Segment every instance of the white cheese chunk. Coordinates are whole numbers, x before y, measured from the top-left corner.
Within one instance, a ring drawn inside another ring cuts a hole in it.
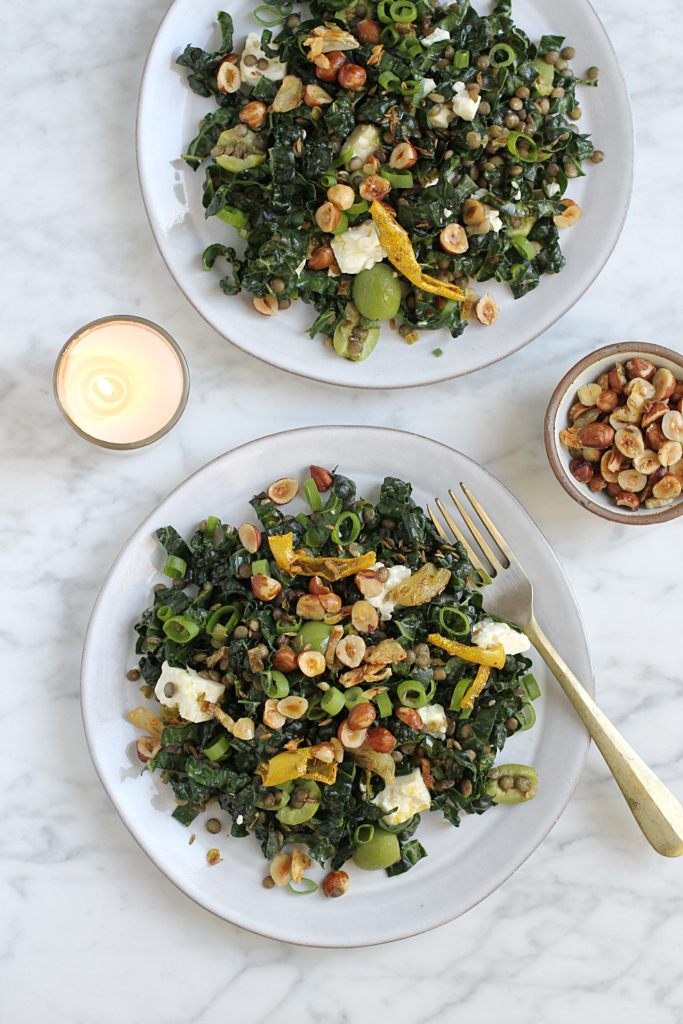
[[[397,565],[389,568],[389,576],[387,580],[383,585],[382,591],[376,598],[367,598],[368,602],[379,611],[380,617],[383,621],[391,621],[392,613],[398,602],[391,597],[391,593],[398,584],[412,575],[411,571],[407,566],[401,565]],[[378,562],[372,568],[376,571],[384,567],[382,563]]]
[[[261,48],[260,36],[253,32],[248,34],[244,49],[241,57],[240,68],[242,82],[250,87],[254,87],[262,76],[274,82],[282,80],[287,72],[287,65],[274,58],[268,58]],[[269,67],[262,72],[255,65],[247,66],[243,59],[249,55],[254,56],[256,60],[263,59],[269,61]]]
[[[169,666],[168,662],[164,662],[161,675],[155,687],[155,694],[162,704],[169,707],[178,707],[179,715],[188,721],[197,723],[210,720],[212,716],[203,711],[199,702],[200,698],[215,703],[223,696],[225,686],[212,680],[202,678],[195,670],[178,668]],[[164,689],[169,682],[175,687],[172,696],[166,696]]]
[[[346,155],[347,161],[354,156],[360,159],[365,163],[379,145],[379,129],[373,125],[358,125],[342,144],[341,152]]]
[[[456,82],[453,87],[456,94],[451,101],[452,108],[456,115],[467,121],[472,121],[475,116],[482,98],[479,96],[474,100],[467,91],[465,83],[461,82]]]
[[[422,731],[427,734],[440,739],[445,739],[448,722],[445,710],[440,704],[430,705],[428,704],[418,709],[418,713],[422,719],[423,723]]]
[[[545,188],[546,194],[550,197],[554,196],[560,192],[560,188],[559,184],[555,182],[551,183],[545,182]]]
[[[506,655],[514,655],[528,651],[531,645],[527,636],[514,630],[506,623],[501,623],[488,619],[483,619],[473,628],[472,639],[474,644],[484,649],[492,648],[498,643],[502,644]]]
[[[447,30],[437,27],[428,35],[423,37],[421,41],[424,46],[429,47],[438,42],[445,40],[450,39],[450,34]]]
[[[375,797],[373,802],[384,811],[391,812],[393,808],[398,808],[392,813],[384,814],[384,821],[390,825],[396,825],[407,821],[417,813],[430,807],[431,801],[430,794],[418,768],[409,774],[397,777],[393,784],[387,784],[384,790]]]
[[[434,104],[430,109],[428,116],[431,126],[438,128],[447,128],[450,123],[455,117],[455,113],[450,107],[444,104]]]
[[[365,269],[369,269],[388,256],[381,244],[377,228],[373,220],[369,219],[333,238],[331,244],[337,263],[342,273],[357,274]]]

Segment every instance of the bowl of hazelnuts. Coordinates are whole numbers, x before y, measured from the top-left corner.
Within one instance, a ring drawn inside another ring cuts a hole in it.
[[[672,519],[683,514],[683,355],[661,346],[631,342],[604,347],[580,360],[563,378],[550,399],[545,418],[545,445],[551,468],[567,493],[587,510],[614,522],[645,525]]]

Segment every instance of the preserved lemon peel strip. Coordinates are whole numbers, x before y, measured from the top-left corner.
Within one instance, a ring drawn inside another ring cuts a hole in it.
[[[485,649],[474,646],[469,646],[446,638],[438,634],[428,634],[428,642],[444,650],[453,656],[457,656],[469,662],[501,669],[505,666],[506,660],[505,652],[502,643],[497,643],[493,648]]]
[[[374,551],[351,559],[311,557],[299,551],[295,553],[293,549],[293,533],[268,538],[271,551],[279,568],[291,575],[320,576],[332,582],[371,567],[376,562],[376,555]]]
[[[267,762],[261,762],[255,773],[262,776],[264,786],[275,786],[285,782],[301,778],[331,784],[336,780],[337,765],[336,761],[330,764],[318,763],[309,767],[309,761],[315,758],[312,751],[314,749],[309,747],[294,751],[284,751],[276,755]]]
[[[409,281],[428,292],[456,301],[463,301],[466,297],[463,291],[457,287],[441,281],[424,273],[419,265],[407,232],[402,228],[379,202],[375,200],[371,205],[370,212],[379,232],[381,245],[385,250],[390,261]]]
[[[482,664],[478,668],[474,682],[467,690],[461,702],[460,706],[461,710],[473,709],[475,699],[479,696],[487,684],[490,674],[490,667]]]

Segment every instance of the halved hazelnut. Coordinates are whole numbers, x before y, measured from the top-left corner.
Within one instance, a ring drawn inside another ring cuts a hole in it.
[[[333,265],[335,261],[335,257],[333,249],[329,246],[319,246],[312,254],[308,261],[308,267],[313,270],[318,270],[325,269]]]
[[[616,483],[618,477],[618,473],[621,467],[621,453],[617,452],[618,462],[616,469],[610,468],[610,464],[617,461],[613,451],[606,451],[601,458],[600,471],[603,478],[609,483]]]
[[[617,407],[610,416],[610,424],[616,431],[625,425],[632,425],[639,424],[641,420],[642,414],[642,410],[635,410],[626,405]]]
[[[619,394],[623,393],[623,391],[627,382],[627,376],[624,368],[622,364],[617,362],[609,374],[609,386]]]
[[[352,624],[357,631],[361,633],[372,633],[378,628],[379,620],[377,611],[368,601],[359,601],[354,603],[351,616]]]
[[[292,859],[288,854],[280,853],[272,860],[270,867],[270,873],[273,880],[277,886],[284,886],[292,879]]]
[[[657,400],[664,401],[671,397],[676,387],[677,382],[672,372],[664,367],[657,370],[652,379],[652,383],[655,390],[654,396]]]
[[[258,528],[250,524],[244,523],[238,529],[238,537],[242,545],[248,553],[252,554],[256,553],[262,542],[262,536]]]
[[[676,463],[669,467],[669,472],[677,476],[677,477],[683,484],[683,458]]]
[[[323,894],[328,898],[337,898],[344,895],[349,890],[350,882],[348,874],[343,871],[338,871],[334,872],[330,872],[325,878],[322,885]],[[356,32],[359,31],[357,26]]]
[[[586,411],[586,407],[581,402],[577,402],[570,408],[568,416],[569,420],[573,423],[582,412]]]
[[[308,700],[300,696],[290,695],[277,701],[277,709],[279,713],[285,716],[289,719],[297,720],[302,718],[308,709]],[[305,652],[308,653],[320,653],[318,652]]]
[[[554,216],[553,219],[555,226],[560,229],[568,228],[577,222],[583,214],[580,207],[572,200],[566,198],[561,200],[562,204],[566,207],[564,213]]]
[[[647,478],[643,473],[639,472],[635,469],[626,469],[619,473],[618,478],[618,482],[622,490],[637,493],[643,490],[647,483]]]
[[[299,488],[299,482],[292,478],[281,478],[269,486],[266,493],[269,499],[278,505],[283,505],[291,502],[298,492]]]
[[[664,499],[668,500],[677,498],[681,493],[682,487],[681,482],[675,474],[669,473],[662,477],[653,487],[653,497],[656,499]]]
[[[586,407],[591,407],[595,406],[602,392],[602,388],[597,383],[591,383],[584,385],[578,389],[578,400]]]
[[[220,63],[217,74],[217,85],[220,91],[227,94],[234,93],[241,87],[241,74],[239,69],[228,57]]]
[[[252,304],[255,310],[262,315],[269,316],[274,316],[278,314],[279,307],[277,298],[274,295],[268,294],[263,297],[253,297]]]
[[[279,730],[286,724],[287,718],[277,710],[277,699],[267,699],[265,703],[263,714],[263,724],[270,729]]]
[[[334,476],[325,468],[314,465],[310,465],[309,470],[319,492],[323,493],[329,490],[332,486],[334,482]]]
[[[339,223],[341,216],[340,210],[331,202],[328,201],[320,206],[315,213],[315,219],[318,226],[324,232],[329,233],[333,231]]]
[[[306,85],[304,92],[304,102],[309,108],[322,107],[333,102],[333,98],[321,87],[317,85]]]
[[[309,581],[309,592],[317,596],[323,595],[331,593],[331,588],[325,584],[320,576],[312,576]]]
[[[261,573],[257,573],[250,578],[252,590],[256,597],[264,601],[271,601],[282,591],[282,585],[276,580]]]
[[[633,466],[635,470],[642,474],[648,476],[655,472],[661,464],[659,461],[657,453],[649,449],[645,449],[642,453],[636,456],[633,460]]]
[[[326,664],[324,655],[320,652],[315,650],[309,650],[301,653],[298,659],[298,667],[303,674],[310,678],[323,674],[326,669]]]
[[[340,640],[336,648],[336,656],[340,662],[349,668],[357,668],[361,663],[366,650],[366,644],[362,637],[354,634],[349,635]]]
[[[418,156],[416,149],[410,143],[402,142],[394,147],[389,158],[389,166],[394,169],[403,169],[411,167],[417,162]]]
[[[637,427],[631,426],[626,426],[616,431],[614,442],[616,446],[622,454],[628,458],[633,459],[644,451],[645,447],[641,431]]]
[[[462,208],[462,212],[464,223],[469,226],[479,225],[486,218],[486,211],[483,203],[477,200],[471,198],[465,200]]]
[[[385,178],[376,173],[372,173],[359,184],[359,192],[362,198],[369,202],[380,201],[386,197],[391,189],[391,183]]]
[[[495,299],[488,293],[478,300],[475,307],[475,314],[479,322],[485,325],[492,325],[496,320],[499,313],[499,307]]]
[[[292,879],[296,884],[302,881],[306,867],[306,860],[310,863],[310,859],[296,848],[291,855],[291,865]]]
[[[136,750],[139,760],[146,763],[155,758],[161,747],[160,741],[154,737],[144,735],[139,737],[136,743]]]
[[[469,242],[465,228],[454,222],[449,224],[440,232],[439,241],[442,249],[448,253],[457,254],[461,254],[468,250],[469,246]]]
[[[298,617],[309,620],[322,621],[325,614],[324,610],[317,595],[309,594],[305,594],[298,598],[296,609],[296,613]]]
[[[655,397],[655,387],[651,382],[639,377],[635,377],[628,380],[624,390],[627,395],[638,395],[645,399],[651,399]]]
[[[353,749],[362,746],[366,738],[367,730],[363,729],[355,731],[350,730],[347,718],[339,725],[337,735],[340,742],[344,748]]]
[[[653,400],[644,404],[641,425],[644,428],[648,427],[663,417],[666,413],[670,411],[666,403],[658,400]]]
[[[648,360],[641,358],[636,358],[626,362],[625,367],[629,377],[632,378],[639,377],[648,380],[655,374],[655,367],[653,363]]]
[[[683,442],[683,413],[673,410],[666,413],[662,419],[661,424],[663,433],[668,440]]]
[[[610,388],[609,377],[609,373],[605,372],[598,377],[597,382],[604,391]]]
[[[371,569],[360,571],[355,575],[354,581],[359,591],[367,598],[376,598],[382,593],[383,585],[377,572]]]
[[[323,608],[326,613],[334,615],[340,612],[342,605],[342,601],[339,595],[332,593],[318,595],[318,598]]]
[[[671,506],[674,499],[658,499],[650,498],[645,501],[645,507],[648,509],[657,509]]]
[[[634,511],[638,509],[640,504],[640,499],[635,493],[624,491],[620,491],[615,497],[615,501],[617,505],[627,507]]]
[[[335,748],[330,741],[327,741],[313,746],[311,752],[312,756],[321,761],[330,765],[336,758]]]
[[[339,625],[334,625],[329,638],[325,654],[327,667],[331,669],[334,667],[336,648],[343,636],[344,632],[344,627]]]
[[[665,442],[659,450],[657,457],[661,465],[667,467],[675,465],[680,460],[683,455],[683,448],[680,442],[671,440]]]
[[[239,718],[234,724],[231,731],[235,737],[244,741],[248,741],[254,738],[255,732],[255,727],[253,721],[248,718]]]

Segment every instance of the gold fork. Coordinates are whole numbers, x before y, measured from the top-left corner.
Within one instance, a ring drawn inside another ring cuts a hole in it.
[[[504,565],[454,492],[449,489],[449,494],[479,547],[478,553],[437,497],[436,503],[453,535],[462,542],[474,566],[492,578],[492,584],[486,591],[490,610],[519,625],[546,663],[578,713],[609,767],[644,835],[656,851],[662,855],[672,857],[683,855],[683,807],[629,745],[596,704],[541,630],[533,614],[533,588],[530,580],[499,531],[465,485],[461,483],[461,488],[488,534],[509,564]],[[433,524],[443,540],[449,543],[447,534],[431,508],[427,506]],[[481,556],[490,564],[487,569]]]

